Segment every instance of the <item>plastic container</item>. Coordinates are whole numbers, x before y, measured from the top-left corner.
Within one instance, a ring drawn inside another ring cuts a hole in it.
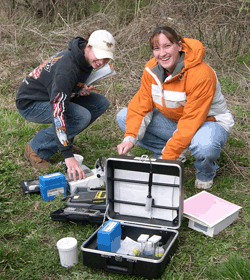
[[[144,250],[144,254],[145,256],[149,256],[154,254],[154,250],[153,243],[149,241],[148,240],[145,244]]]
[[[144,250],[146,241],[147,241],[149,237],[150,236],[146,234],[142,234],[138,237],[137,242],[141,243],[140,244],[140,254],[143,255]]]
[[[156,247],[155,252],[155,256],[159,258],[160,258],[164,255],[164,251],[163,247]]]
[[[119,221],[109,221],[98,231],[97,236],[97,244],[98,250],[108,251],[111,252],[115,252],[120,248],[121,244],[121,226]]]
[[[39,176],[39,184],[41,196],[45,201],[52,200],[57,196],[61,195],[60,194],[60,193],[66,196],[66,179],[64,175],[60,172],[56,172],[54,173],[48,174]]]
[[[68,237],[60,239],[57,243],[57,248],[59,252],[60,262],[62,266],[67,267],[72,266],[78,263],[77,241],[75,238],[69,237]]]

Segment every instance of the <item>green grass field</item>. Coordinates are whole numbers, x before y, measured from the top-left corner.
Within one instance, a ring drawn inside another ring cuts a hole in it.
[[[163,274],[161,279],[229,279],[246,280],[250,278],[249,240],[250,234],[250,169],[249,151],[250,143],[249,134],[250,98],[249,94],[250,84],[249,22],[249,1],[225,1],[211,5],[202,1],[184,1],[175,5],[174,1],[135,1],[134,5],[126,5],[126,1],[80,1],[90,5],[84,16],[72,12],[67,19],[60,5],[57,15],[55,5],[53,22],[47,22],[48,17],[37,18],[32,9],[22,10],[21,4],[13,9],[1,1],[0,80],[0,218],[0,279],[141,279],[145,278],[131,275],[109,274],[104,271],[83,266],[81,258],[80,246],[99,226],[86,223],[67,223],[51,221],[50,213],[64,206],[65,202],[60,197],[46,203],[39,194],[23,194],[19,182],[23,180],[34,179],[42,175],[58,171],[64,172],[63,157],[58,153],[51,158],[52,166],[46,171],[36,171],[23,157],[25,145],[44,125],[27,122],[19,114],[15,106],[15,93],[19,84],[27,73],[55,51],[65,47],[70,38],[78,35],[85,36],[90,29],[103,28],[111,30],[118,44],[117,58],[114,64],[117,73],[116,77],[101,82],[100,86],[111,104],[107,112],[88,128],[75,138],[75,143],[83,149],[84,163],[93,168],[98,156],[110,157],[117,154],[116,146],[124,138],[115,120],[117,111],[125,106],[139,87],[143,65],[151,56],[148,46],[148,36],[156,25],[168,24],[179,29],[184,36],[193,37],[202,40],[206,48],[206,59],[216,70],[229,107],[235,118],[235,125],[218,162],[220,166],[211,193],[242,207],[238,219],[230,226],[212,238],[188,228],[188,220],[183,219],[179,232],[179,246]],[[69,236],[76,238],[78,242],[79,262],[74,267],[64,268],[60,264],[56,243],[60,239]],[[184,165],[184,193],[187,198],[199,192],[194,186],[195,176],[194,159],[189,155]],[[151,154],[147,151],[136,146],[132,151],[133,155]],[[76,17],[77,21],[72,19],[70,15]]]

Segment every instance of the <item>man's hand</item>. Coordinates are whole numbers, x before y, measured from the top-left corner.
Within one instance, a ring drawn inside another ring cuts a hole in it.
[[[82,171],[81,167],[77,161],[74,157],[70,157],[70,158],[65,159],[65,163],[66,163],[69,176],[69,179],[72,179],[72,172],[73,174],[73,178],[75,182],[76,180],[76,171],[79,175],[79,177],[78,179],[80,180],[85,178],[85,174],[83,170]]]
[[[122,144],[117,145],[117,150],[119,155],[122,155],[127,153],[133,146],[132,142],[128,141],[125,141],[121,143]]]
[[[79,95],[81,96],[85,96],[90,94],[93,88],[93,85],[87,86],[89,85],[82,85],[85,87],[81,88],[80,92],[79,90]]]

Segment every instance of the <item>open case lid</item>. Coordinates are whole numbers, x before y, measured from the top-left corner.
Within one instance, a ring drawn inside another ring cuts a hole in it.
[[[107,213],[108,219],[119,220],[139,224],[153,226],[158,226],[166,228],[176,229],[180,227],[183,213],[183,172],[182,163],[178,161],[174,161],[159,159],[150,159],[144,156],[140,157],[124,156],[115,156],[106,160],[106,173],[107,209]],[[149,193],[150,188],[152,200],[148,199]],[[152,205],[148,204],[151,200]]]

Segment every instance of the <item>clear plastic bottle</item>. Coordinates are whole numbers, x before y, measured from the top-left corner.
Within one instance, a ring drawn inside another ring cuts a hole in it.
[[[156,247],[155,252],[155,256],[159,258],[163,256],[164,255],[164,251],[163,247],[158,247],[160,246]]]
[[[154,250],[153,245],[153,243],[149,241],[145,243],[144,251],[144,255],[147,256],[153,255]]]

